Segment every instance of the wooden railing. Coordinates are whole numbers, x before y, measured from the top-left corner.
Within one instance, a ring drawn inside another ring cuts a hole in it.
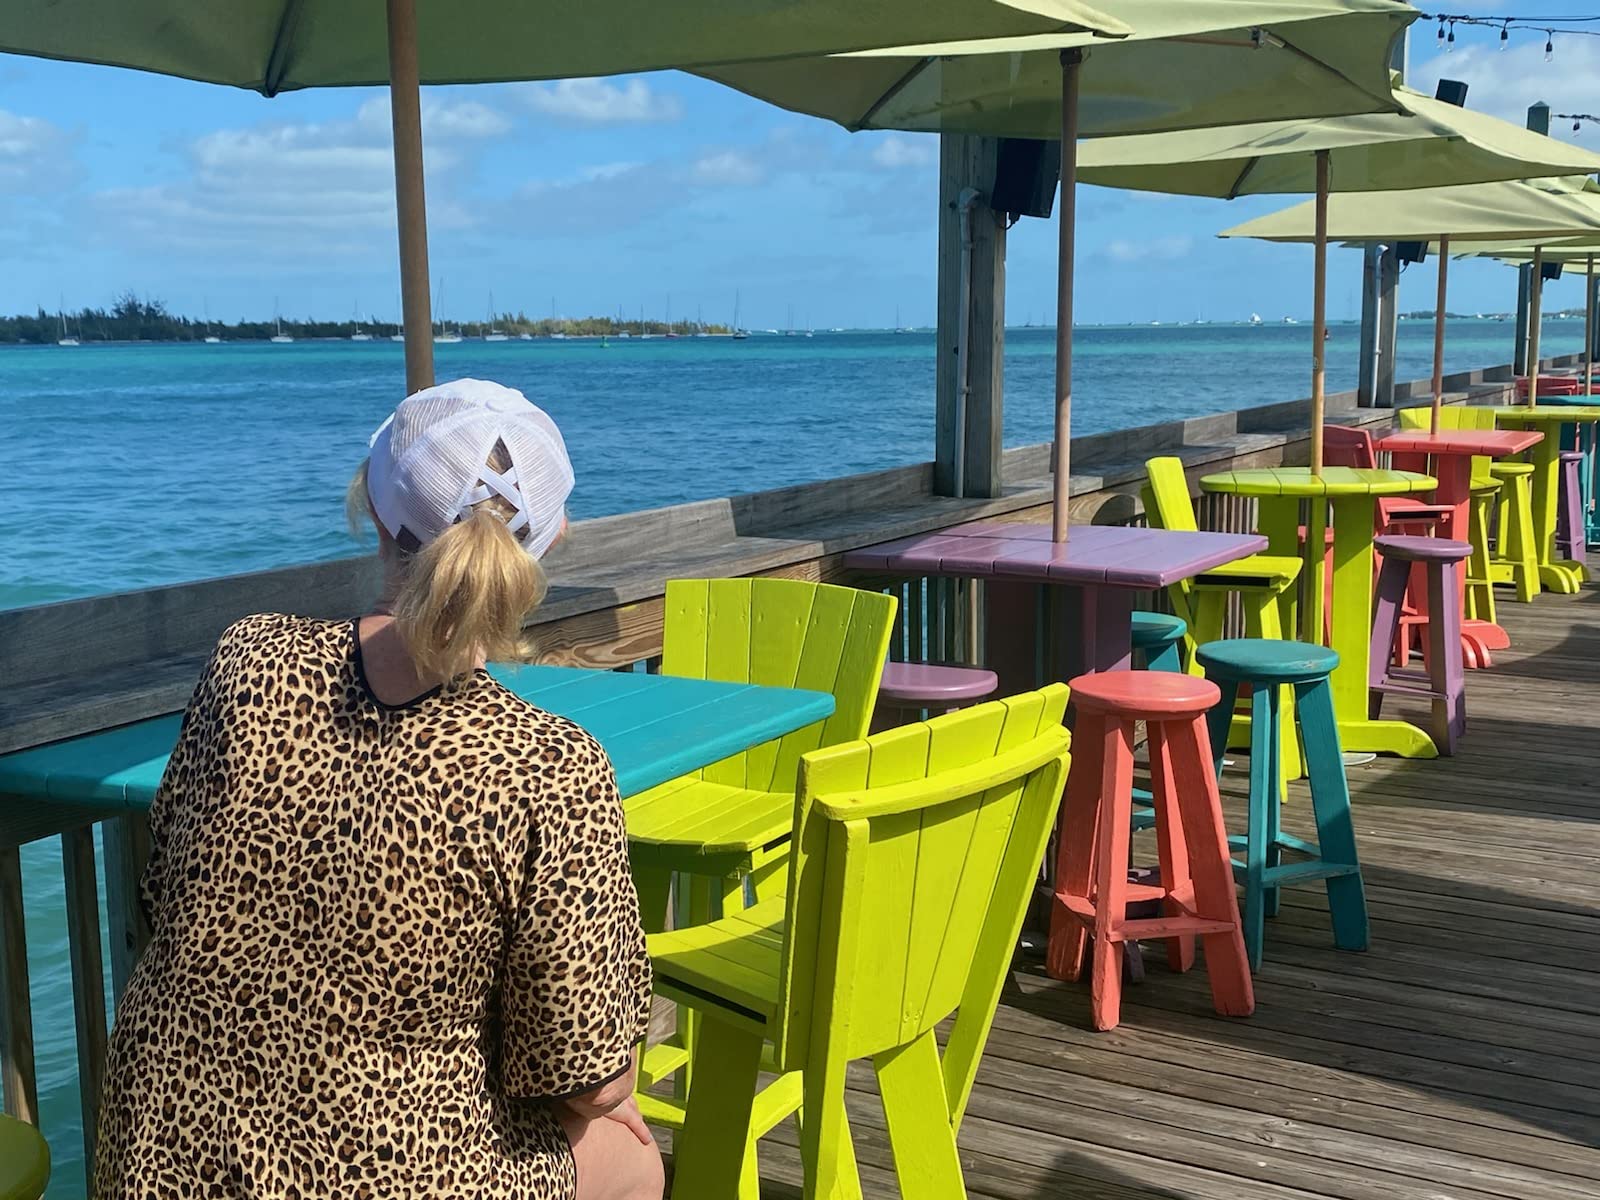
[[[958,500],[932,494],[933,464],[575,524],[571,538],[548,560],[554,587],[532,625],[542,662],[622,670],[655,670],[661,653],[664,583],[668,577],[762,575],[840,582],[895,591],[902,601],[893,657],[971,661],[981,641],[982,588],[961,580],[872,578],[847,571],[840,560],[850,549],[974,519],[1048,520],[1050,446],[1007,451],[1003,468],[1010,483],[998,497]],[[210,645],[223,627],[246,613],[277,610],[332,617],[361,611],[375,589],[372,559],[341,561],[0,613],[0,753],[180,710]],[[148,828],[142,814],[27,802],[0,796],[0,1067],[6,1111],[37,1123],[39,1110],[20,845],[60,837],[84,1143],[91,1162],[107,1030],[99,896],[103,885],[109,929],[111,993],[116,1002],[147,937],[137,887],[148,850]],[[1160,452],[1183,456],[1193,480],[1208,471],[1305,461],[1307,406],[1301,401],[1075,440],[1072,513],[1075,523],[1142,522],[1138,493],[1145,458]],[[1203,526],[1233,530],[1254,528],[1249,504],[1234,498],[1196,497]],[[1509,391],[1502,369],[1453,377],[1447,384],[1477,402],[1503,402]],[[1334,419],[1354,423],[1388,422],[1387,410],[1356,410],[1349,395],[1330,398]],[[105,850],[103,879],[97,863],[95,829]]]

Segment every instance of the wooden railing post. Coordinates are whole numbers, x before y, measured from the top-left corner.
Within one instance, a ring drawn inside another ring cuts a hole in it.
[[[150,935],[140,895],[140,883],[149,854],[149,829],[147,816],[142,813],[130,813],[126,816],[104,822],[105,864],[114,1004],[120,1002],[134,965],[148,943]]]
[[[17,846],[0,847],[0,1073],[3,1077],[5,1111],[29,1123],[38,1124],[38,1107],[20,858]]]
[[[86,1162],[94,1162],[98,1114],[107,1049],[107,1027],[93,825],[85,825],[62,833],[62,854],[77,1041],[80,1101]]]

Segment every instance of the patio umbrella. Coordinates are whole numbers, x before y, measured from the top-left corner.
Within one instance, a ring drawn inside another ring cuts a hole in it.
[[[908,32],[944,39],[1075,33],[1087,40],[1129,32],[1121,21],[1077,0],[698,0],[690,5],[650,0],[610,0],[606,3],[529,4],[474,0],[386,0],[383,5],[342,0],[234,0],[212,5],[186,0],[13,0],[0,6],[0,51],[57,59],[121,66],[256,90],[267,96],[298,88],[390,84],[408,391],[433,382],[419,85],[576,77],[858,50],[904,43]]]
[[[1315,203],[1302,204],[1223,231],[1222,237],[1246,237],[1283,242],[1311,242],[1318,246],[1319,261],[1325,257],[1326,241],[1412,241],[1439,244],[1439,280],[1435,319],[1432,429],[1437,432],[1441,400],[1446,278],[1451,245],[1568,238],[1585,234],[1600,234],[1600,207],[1583,189],[1583,180],[1553,178],[1503,181],[1461,186],[1351,192],[1327,198],[1320,216]],[[1600,157],[1538,135],[1531,135],[1546,143],[1548,161],[1566,160],[1582,171],[1600,170]],[[1321,446],[1314,430],[1314,445]]]
[[[909,46],[884,51],[718,67],[696,72],[787,109],[831,120],[851,130],[872,129],[1060,139],[1061,208],[1058,276],[1053,537],[1067,537],[1070,451],[1075,184],[1077,137],[1194,128],[1256,120],[1263,111],[1300,117],[1396,110],[1387,69],[1390,49],[1419,12],[1398,0],[1116,0],[1115,11],[1134,31],[1121,41],[1091,43],[1087,37],[1038,37]]]
[[[1518,266],[1534,264],[1534,276],[1540,276],[1543,264],[1552,262],[1585,266],[1584,395],[1593,397],[1595,300],[1593,284],[1596,257],[1600,252],[1600,237],[1569,239],[1535,245],[1492,245],[1473,246],[1469,256],[1490,257]],[[1529,348],[1535,356],[1538,352],[1538,322],[1542,303],[1542,278],[1536,278],[1530,298]],[[1530,359],[1529,405],[1537,404],[1538,358]],[[1585,197],[1595,199],[1600,187],[1586,179]]]

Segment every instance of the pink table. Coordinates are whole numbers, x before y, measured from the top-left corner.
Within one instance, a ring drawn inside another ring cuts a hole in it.
[[[1524,452],[1543,440],[1543,433],[1520,429],[1462,430],[1418,431],[1394,432],[1378,440],[1375,448],[1398,456],[1427,456],[1431,463],[1426,472],[1438,481],[1434,504],[1451,510],[1439,535],[1470,543],[1470,506],[1473,457],[1500,458]],[[1492,662],[1490,651],[1509,647],[1511,641],[1502,627],[1487,621],[1466,619],[1465,606],[1467,562],[1458,563],[1458,592],[1462,599],[1461,636],[1464,661],[1469,667],[1488,667]]]
[[[1131,654],[1131,622],[1135,592],[1158,590],[1265,549],[1268,541],[1260,535],[1173,531],[1117,526],[1073,526],[1068,542],[1053,543],[1048,525],[992,522],[973,523],[865,548],[845,555],[846,567],[914,576],[957,576],[985,580],[985,664],[999,676],[1002,696],[1031,688],[1048,679],[1067,680],[1085,672],[1127,668]],[[1040,631],[1079,630],[1077,638],[1061,632],[1040,642]]]

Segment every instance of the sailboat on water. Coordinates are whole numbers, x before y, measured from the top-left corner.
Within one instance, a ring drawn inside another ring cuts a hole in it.
[[[371,342],[372,336],[363,330],[359,317],[359,303],[353,308],[353,331],[349,339],[353,342]]]
[[[441,314],[439,325],[439,332],[434,335],[433,340],[436,344],[459,344],[462,340],[460,333],[450,331],[442,315],[443,309],[443,286],[441,278],[435,291],[438,297],[438,303]]]
[[[60,323],[60,335],[56,344],[65,347],[78,347],[81,343],[79,338],[70,334],[65,318],[64,303],[64,297],[58,304],[58,315]]]
[[[746,340],[750,334],[740,325],[740,295],[736,290],[736,297],[732,337],[736,340]]]
[[[495,327],[495,311],[492,290],[489,295],[486,331],[483,338],[484,342],[503,342],[508,340],[507,335]]]
[[[281,315],[276,297],[275,300],[275,334],[269,339],[272,344],[289,344],[295,340],[292,336],[284,334],[282,330]]]
[[[213,332],[213,326],[209,316],[209,304],[207,300],[205,304],[205,335],[203,339],[204,344],[214,345],[221,344],[222,339]]]

